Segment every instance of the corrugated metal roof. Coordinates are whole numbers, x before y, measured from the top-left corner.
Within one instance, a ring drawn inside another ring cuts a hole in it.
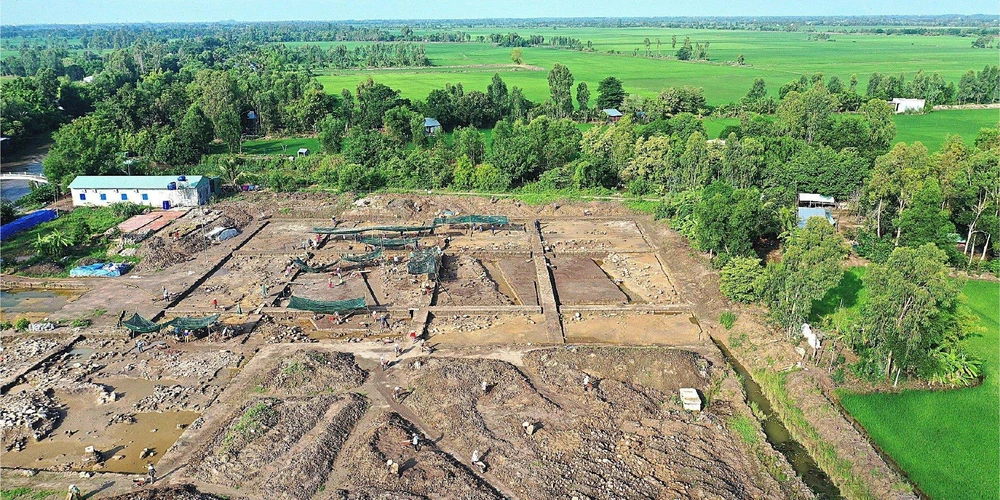
[[[189,187],[194,188],[207,181],[204,176],[186,176],[186,181],[177,181],[179,176],[77,176],[68,187],[72,189],[145,189],[149,190],[166,189],[169,183],[176,182],[179,188],[186,182]]]
[[[798,228],[804,228],[809,218],[816,217],[825,218],[831,225],[835,222],[830,213],[824,209],[818,208],[798,207]]]
[[[435,119],[433,118],[425,117],[424,124],[425,127],[437,127],[441,126],[439,122]]]
[[[799,193],[798,196],[800,202],[807,202],[822,203],[835,204],[835,199],[836,198],[813,193]]]
[[[611,117],[620,116],[622,116],[622,114],[619,110],[612,108],[610,109],[604,109],[603,112],[607,115]]]

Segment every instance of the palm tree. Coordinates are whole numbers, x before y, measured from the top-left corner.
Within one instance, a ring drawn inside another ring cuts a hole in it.
[[[245,176],[246,172],[241,171],[240,167],[236,163],[235,159],[231,158],[226,161],[221,163],[219,166],[219,170],[220,178],[224,181],[225,185],[228,185],[238,189],[238,182]]]

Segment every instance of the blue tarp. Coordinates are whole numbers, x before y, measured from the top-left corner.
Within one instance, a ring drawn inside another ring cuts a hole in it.
[[[0,227],[0,240],[5,240],[10,238],[23,231],[33,228],[42,223],[55,219],[58,215],[56,210],[46,209],[36,211],[23,216],[11,222]]]
[[[127,264],[123,263],[118,264],[112,263],[97,263],[95,264],[73,268],[70,272],[70,277],[89,277],[93,276],[108,277],[119,277],[127,271]]]

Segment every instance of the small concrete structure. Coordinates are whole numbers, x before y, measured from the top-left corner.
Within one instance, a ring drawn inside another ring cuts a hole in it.
[[[299,148],[297,152],[297,156],[304,157],[302,156],[307,156],[310,154],[310,150],[306,148]]]
[[[607,109],[602,109],[603,113],[607,116],[608,120],[613,123],[621,119],[623,115],[619,110],[612,108]]]
[[[702,401],[696,389],[692,388],[680,388],[679,391],[682,404],[684,409],[690,411],[702,411]]]
[[[208,203],[211,193],[211,183],[209,178],[201,176],[78,176],[69,184],[74,206],[106,206],[119,202],[129,202],[164,209],[199,206]]]
[[[425,117],[424,122],[425,135],[432,135],[436,134],[440,132],[442,127],[440,123],[436,119],[428,117]]]
[[[893,107],[895,114],[904,113],[910,111],[917,112],[921,112],[924,110],[926,103],[925,99],[894,98],[888,103]]]
[[[828,221],[831,225],[835,225],[836,222],[828,210],[821,208],[799,207],[798,210],[798,228],[805,228],[809,218],[816,217],[822,218]]]
[[[834,197],[819,195],[821,194],[809,193],[798,193],[798,206],[803,207],[832,206],[830,207],[836,206],[836,201]]]

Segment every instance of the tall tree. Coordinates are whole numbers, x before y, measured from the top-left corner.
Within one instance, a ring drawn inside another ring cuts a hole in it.
[[[784,245],[781,262],[770,265],[768,270],[771,312],[775,319],[784,326],[790,338],[797,333],[810,314],[813,303],[823,298],[826,293],[840,282],[843,274],[841,262],[846,254],[846,246],[843,238],[827,220],[814,216],[807,221],[805,228],[794,230]]]
[[[557,114],[556,118],[563,118],[571,115],[573,111],[572,90],[573,80],[573,75],[567,67],[556,62],[548,75],[548,84],[552,101]]]
[[[612,75],[599,81],[597,107],[600,109],[610,109],[619,107],[625,99],[625,92],[622,86],[622,81]]]
[[[576,92],[577,100],[580,111],[587,111],[589,107],[590,93],[586,82],[581,82],[577,85]]]

